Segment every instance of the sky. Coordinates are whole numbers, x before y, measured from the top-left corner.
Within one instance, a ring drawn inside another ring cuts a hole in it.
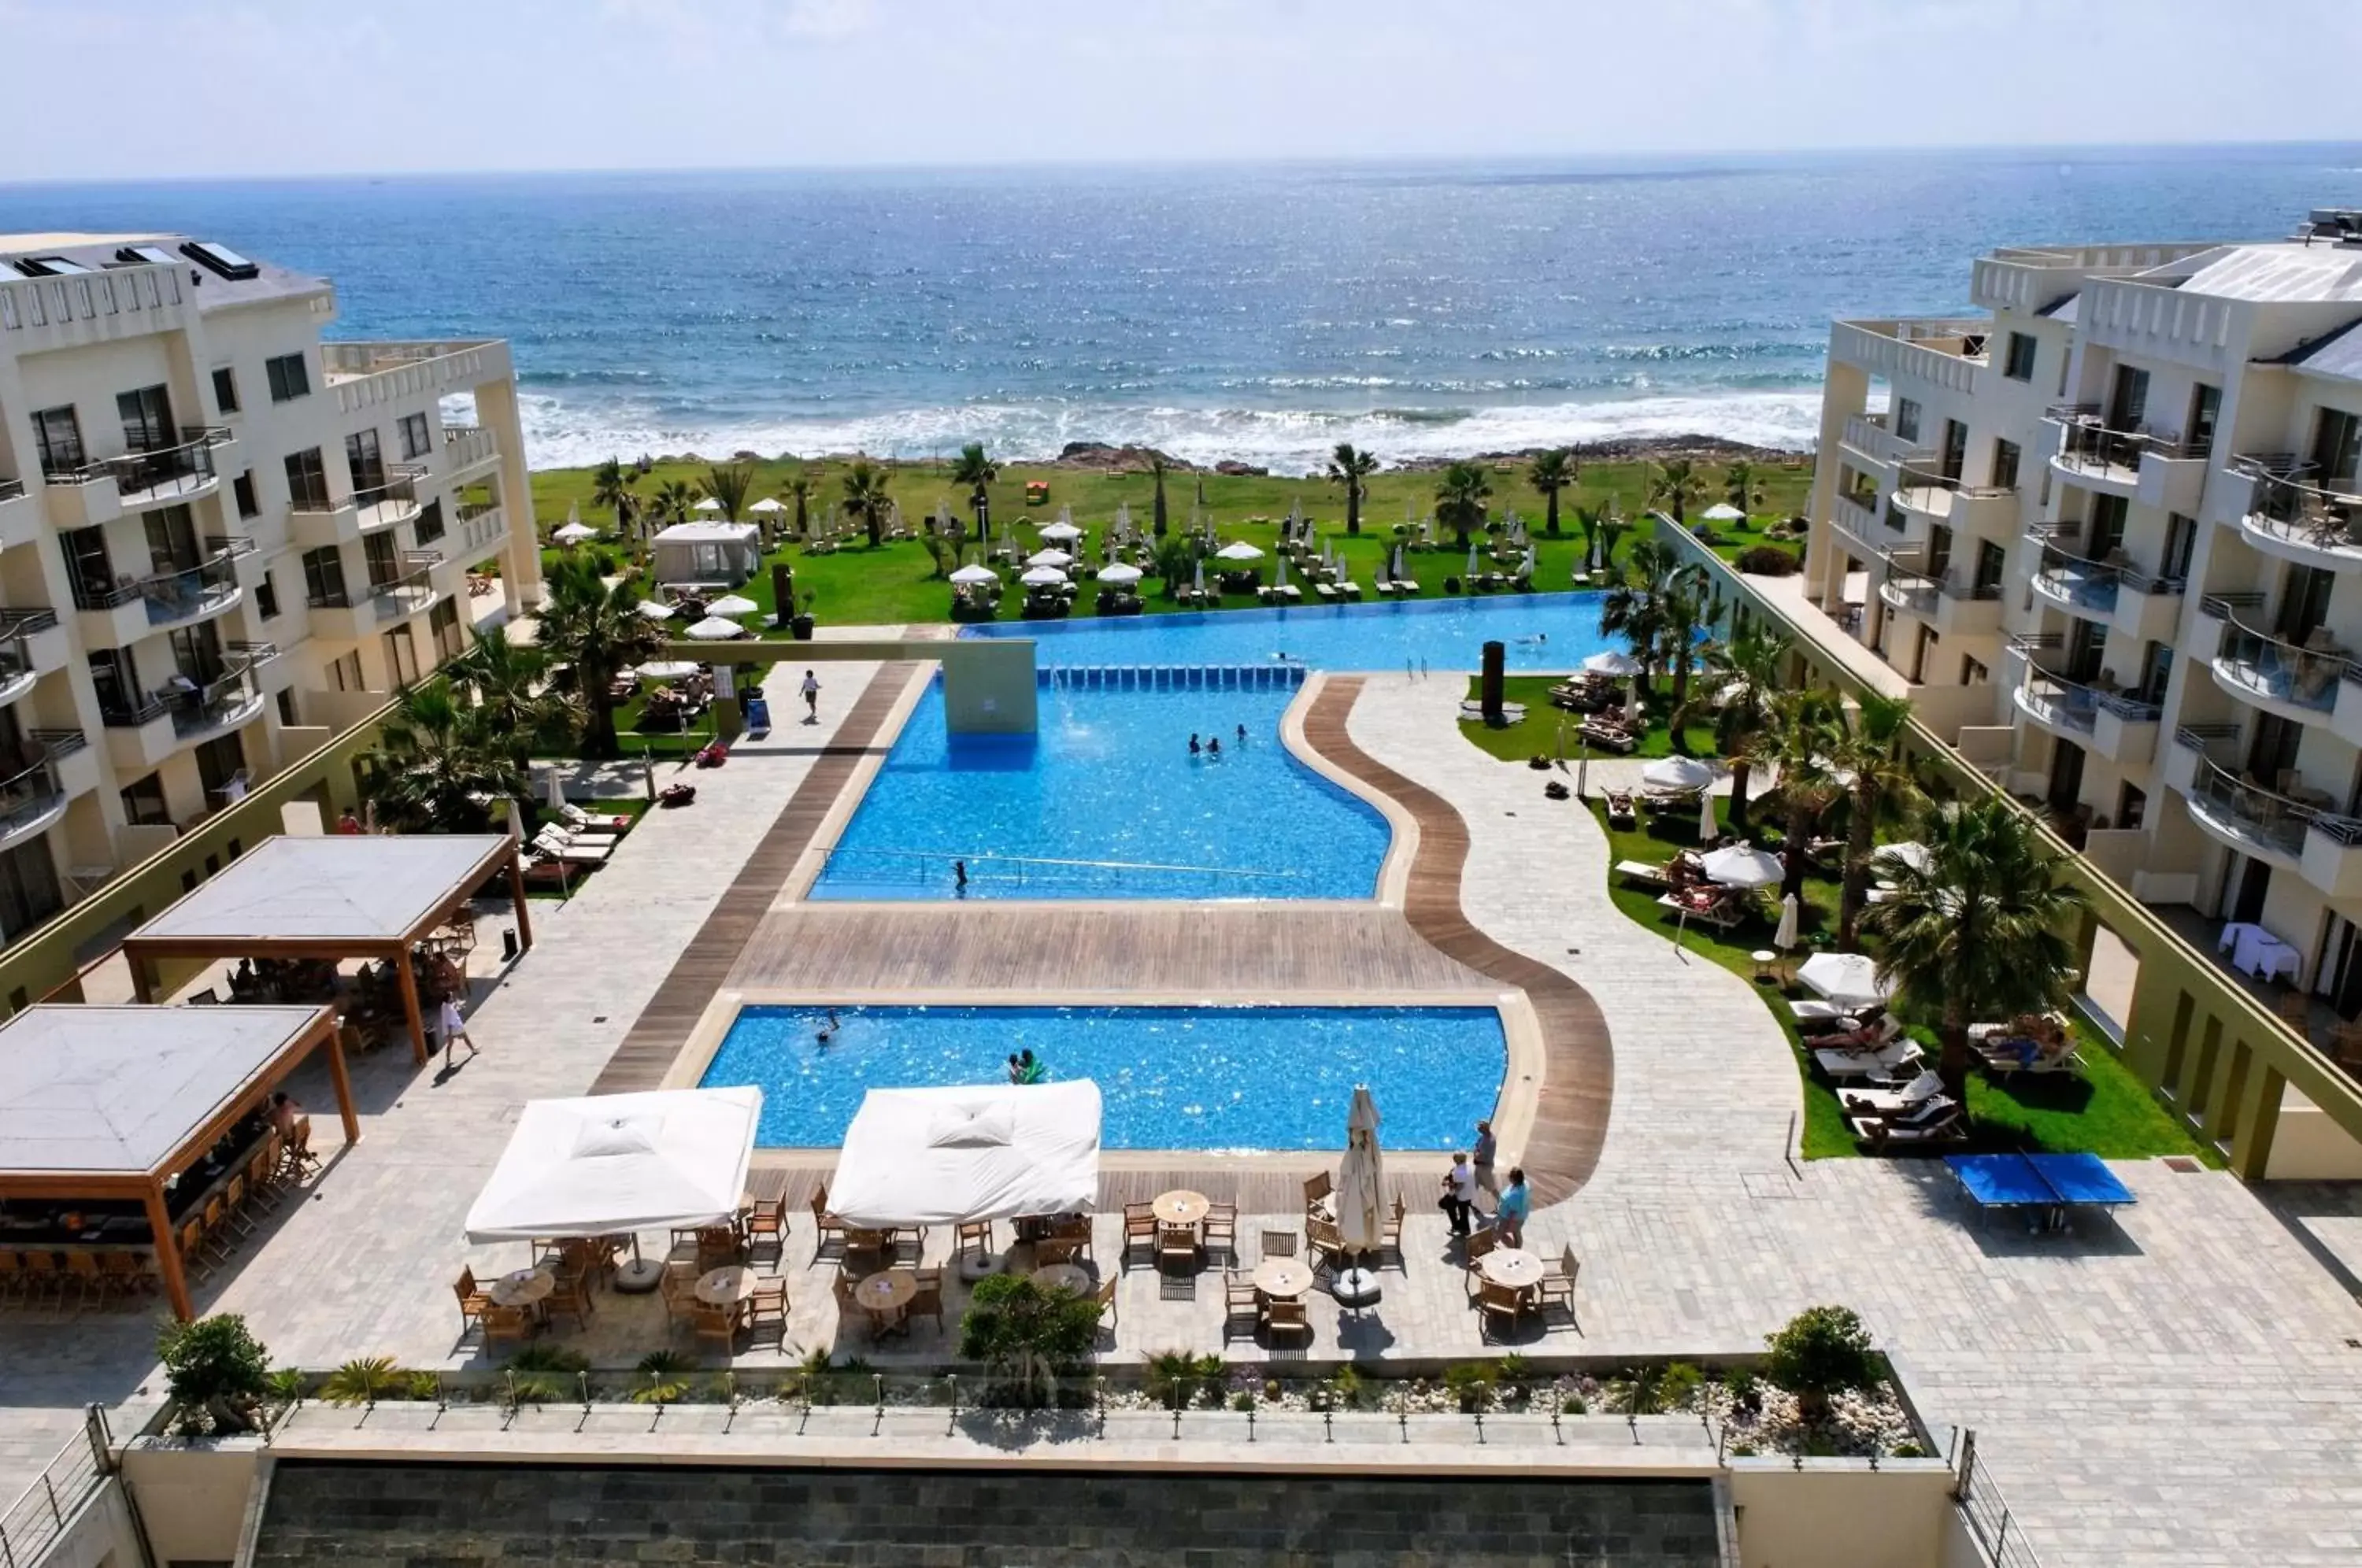
[[[477,171],[1189,161],[1248,159],[1564,158],[1850,149],[2352,139],[2362,128],[2350,93],[2302,90],[2303,61],[2349,62],[2362,53],[2358,0],[0,0],[12,111],[0,181],[204,178]]]

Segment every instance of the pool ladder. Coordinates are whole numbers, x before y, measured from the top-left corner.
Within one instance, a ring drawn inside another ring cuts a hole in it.
[[[1293,660],[1275,660],[1259,665],[1175,665],[1043,666],[1037,669],[1037,683],[1054,690],[1275,690],[1299,688],[1308,677],[1309,668]]]

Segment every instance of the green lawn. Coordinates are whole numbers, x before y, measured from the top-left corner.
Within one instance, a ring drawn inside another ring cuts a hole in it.
[[[1577,757],[1584,745],[1577,732],[1581,715],[1551,705],[1548,693],[1560,676],[1506,676],[1504,682],[1504,701],[1526,705],[1523,718],[1496,727],[1472,720],[1462,724],[1462,733],[1479,748],[1504,760],[1524,762],[1536,756]],[[1670,730],[1662,716],[1655,715],[1632,756],[1658,758],[1673,755]],[[1686,731],[1692,755],[1712,755],[1714,736],[1709,727],[1692,725]],[[1481,698],[1481,678],[1471,677],[1468,696],[1472,702]],[[1615,755],[1594,748],[1595,757]]]
[[[1279,524],[1296,502],[1343,551],[1366,592],[1410,504],[1424,517],[1432,504],[1436,473],[1396,471],[1372,476],[1359,537],[1345,537],[1342,490],[1321,480],[1283,477],[1168,474],[1166,485],[1170,526],[1185,528],[1201,482],[1207,509],[1224,542],[1242,539],[1271,551]],[[823,624],[865,624],[948,620],[951,596],[922,544],[907,540],[870,550],[866,544],[815,557],[791,546],[780,557],[796,569],[798,590],[815,595],[813,613]],[[989,490],[995,531],[1010,522],[1028,548],[1036,542],[1022,520],[1046,524],[1064,504],[1087,533],[1079,550],[1094,559],[1101,533],[1122,503],[1143,532],[1151,526],[1153,481],[1146,472],[1115,473],[1013,464]],[[1618,499],[1628,517],[1643,512],[1646,466],[1634,461],[1585,464],[1577,486],[1562,496],[1562,537],[1543,534],[1543,501],[1524,483],[1522,464],[1497,466],[1491,471],[1493,516],[1503,520],[1512,509],[1525,518],[1540,556],[1538,586],[1565,588],[1584,546],[1573,506]],[[547,469],[533,475],[534,503],[546,537],[574,504],[592,525],[612,525],[612,519],[590,505],[591,470]],[[966,516],[966,499],[943,463],[892,464],[894,494],[913,526],[942,501]],[[799,466],[819,481],[815,505],[832,505],[841,491],[842,462],[790,463],[760,462],[748,500],[776,493]],[[1767,497],[1758,518],[1772,522],[1801,510],[1810,483],[1809,463],[1761,466]],[[1440,549],[1408,557],[1424,597],[1443,597],[1445,579],[1461,575],[1466,557],[1446,539]],[[645,498],[668,479],[701,482],[705,465],[662,461],[636,488]],[[1758,532],[1741,528],[1717,547],[1727,555],[1760,540]],[[1049,484],[1048,502],[1028,510],[1023,497],[1028,479]],[[1173,610],[1153,578],[1142,587],[1151,613]],[[744,591],[770,609],[767,573]],[[1015,619],[1022,596],[1012,591],[1004,601],[1003,615]],[[1711,501],[1720,494],[1719,469],[1705,471]],[[1623,550],[1645,532],[1646,524],[1625,536]],[[1087,591],[1074,613],[1095,613]],[[1255,601],[1241,596],[1231,606],[1250,607]]]

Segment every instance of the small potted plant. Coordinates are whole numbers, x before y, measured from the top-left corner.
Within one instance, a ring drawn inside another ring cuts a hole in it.
[[[791,638],[798,641],[809,641],[813,639],[816,622],[811,611],[816,602],[816,592],[806,590],[798,599],[798,612],[791,620],[789,625]]]

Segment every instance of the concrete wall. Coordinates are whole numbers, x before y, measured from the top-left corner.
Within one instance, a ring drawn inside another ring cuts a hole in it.
[[[1939,1460],[1889,1462],[1874,1472],[1856,1461],[1807,1460],[1800,1471],[1790,1459],[1731,1460],[1730,1496],[1738,1519],[1741,1565],[1748,1568],[1930,1568],[1943,1560],[1945,1536],[1953,1514],[1951,1470]]]
[[[2362,1180],[2362,1143],[2291,1086],[2283,1091],[2277,1129],[2264,1175],[2268,1180]]]
[[[263,1451],[259,1439],[194,1442],[168,1439],[143,1439],[129,1445],[123,1454],[120,1475],[131,1492],[160,1568],[174,1561],[228,1562],[237,1559]]]
[[[1038,690],[1035,673],[1035,645],[1028,639],[966,639],[950,646],[957,650],[945,658],[945,698],[947,726],[954,733],[1033,734],[1037,728]]]
[[[109,1479],[100,1488],[40,1554],[38,1568],[141,1568],[145,1559],[121,1481]],[[15,1568],[37,1568],[34,1563],[17,1561]]]

